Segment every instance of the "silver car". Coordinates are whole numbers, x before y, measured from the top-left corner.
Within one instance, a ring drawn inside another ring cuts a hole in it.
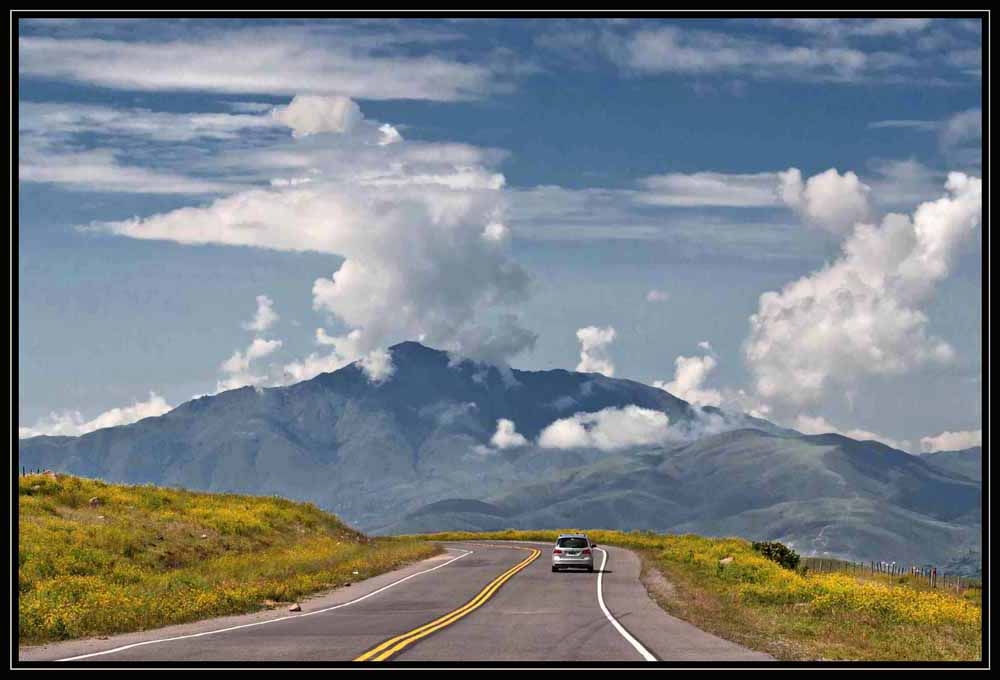
[[[594,569],[594,550],[596,543],[591,542],[585,534],[563,534],[558,537],[552,552],[552,571],[554,572],[570,567],[584,568],[591,573]]]

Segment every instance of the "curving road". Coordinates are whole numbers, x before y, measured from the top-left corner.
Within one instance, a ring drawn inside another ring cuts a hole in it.
[[[188,662],[405,662],[547,661],[643,663],[653,661],[768,661],[772,658],[709,634],[667,614],[651,600],[639,580],[640,560],[632,551],[614,547],[598,549],[597,559],[606,563],[595,572],[550,572],[549,544],[465,542],[445,544],[445,554],[302,602],[302,613],[275,611],[215,619],[102,639],[79,640],[19,650],[19,662],[58,661],[69,663]]]

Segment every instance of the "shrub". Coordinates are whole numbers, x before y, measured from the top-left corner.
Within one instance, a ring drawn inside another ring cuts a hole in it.
[[[777,563],[787,569],[795,570],[798,566],[800,561],[800,557],[797,553],[787,546],[777,541],[770,541],[768,542],[753,542],[751,546],[754,551],[759,553],[766,558]]]

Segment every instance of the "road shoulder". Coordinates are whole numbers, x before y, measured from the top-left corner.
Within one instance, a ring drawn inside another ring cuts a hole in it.
[[[642,561],[638,554],[631,550],[608,545],[609,554],[608,572],[605,576],[604,595],[608,607],[623,626],[661,661],[774,661],[773,657],[765,653],[751,650],[738,644],[702,630],[690,623],[668,614],[656,601],[641,578]]]

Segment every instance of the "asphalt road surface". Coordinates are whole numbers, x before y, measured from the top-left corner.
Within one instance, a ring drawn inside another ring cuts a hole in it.
[[[594,574],[583,571],[552,573],[550,567],[548,543],[447,543],[445,554],[302,602],[302,612],[290,613],[284,609],[210,620],[106,638],[73,641],[19,649],[19,660],[102,663],[155,662],[325,662],[357,660],[364,663],[509,661],[544,662],[769,661],[771,657],[715,637],[669,615],[654,603],[639,580],[640,562],[635,553],[616,547],[597,549]]]

